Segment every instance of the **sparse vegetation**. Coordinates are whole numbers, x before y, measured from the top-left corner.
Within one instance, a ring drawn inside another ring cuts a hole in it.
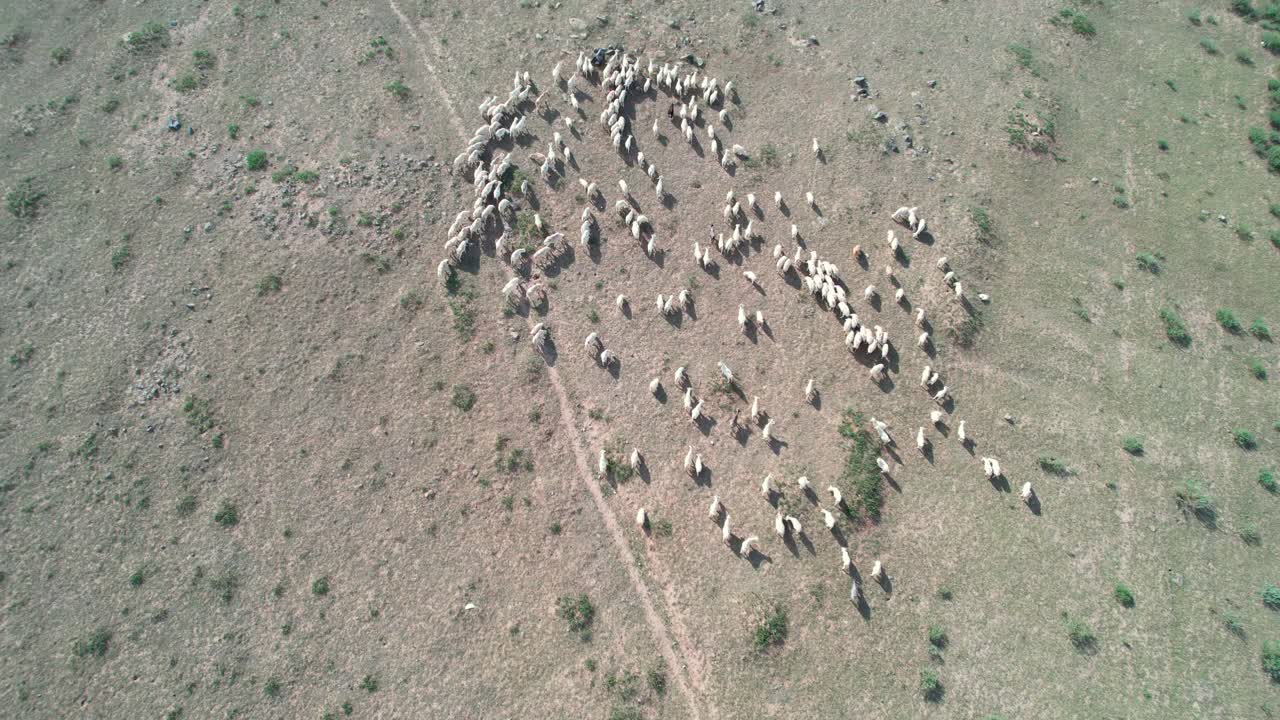
[[[1257,445],[1257,441],[1255,436],[1252,432],[1245,429],[1234,429],[1232,432],[1232,437],[1236,446],[1242,449],[1247,450],[1255,449]]]
[[[1185,481],[1183,486],[1175,492],[1175,501],[1180,510],[1185,514],[1190,514],[1207,524],[1212,524],[1216,517],[1216,502],[1208,493],[1200,481],[1192,479]]]
[[[456,408],[464,412],[470,411],[475,404],[477,397],[475,393],[468,385],[462,384],[455,384],[452,389],[451,404]]]
[[[275,273],[269,273],[259,279],[255,286],[258,296],[261,297],[278,293],[282,290],[283,282],[281,276]]]
[[[390,82],[385,85],[385,90],[399,101],[404,101],[409,98],[411,91],[403,82],[397,79]]]
[[[1273,682],[1280,682],[1280,641],[1274,640],[1264,641],[1262,646],[1261,657],[1263,669],[1269,676]]]
[[[770,648],[784,643],[788,634],[788,617],[785,609],[780,604],[774,606],[762,621],[756,628],[753,635],[753,644],[756,650],[762,652]]]
[[[1119,582],[1114,586],[1113,595],[1117,603],[1126,608],[1132,608],[1135,604],[1135,598],[1131,589],[1124,582]]]
[[[1122,443],[1124,451],[1132,455],[1142,455],[1144,452],[1144,445],[1142,439],[1135,436],[1124,436]]]
[[[1269,469],[1264,469],[1259,472],[1258,481],[1261,486],[1269,492],[1274,493],[1280,491],[1280,485],[1275,478],[1274,472]]]
[[[1272,340],[1269,326],[1261,319],[1255,319],[1249,328],[1249,332],[1259,340],[1268,341]]]
[[[1268,374],[1266,367],[1258,358],[1252,358],[1246,361],[1246,365],[1249,369],[1250,373],[1255,379],[1263,381],[1267,380]]]
[[[1042,455],[1037,458],[1037,463],[1041,470],[1047,473],[1055,475],[1066,475],[1068,471],[1065,463],[1058,458],[1050,455]]]
[[[568,595],[560,597],[557,601],[557,615],[566,622],[570,631],[577,634],[585,642],[591,640],[591,629],[595,619],[596,611],[588,596],[584,593],[576,596]]]
[[[850,408],[844,412],[839,429],[840,435],[849,441],[846,445],[846,456],[840,480],[855,490],[846,506],[851,510],[859,510],[872,520],[878,519],[883,505],[882,480],[876,461],[878,453],[866,430],[861,427],[862,416]]]
[[[943,687],[937,671],[931,668],[925,668],[920,671],[920,686],[921,692],[925,700],[929,702],[939,702],[943,691]]]
[[[112,631],[104,627],[99,627],[84,637],[75,641],[72,648],[72,654],[77,658],[87,658],[91,657],[100,658],[104,657],[109,651],[113,637]]]
[[[1080,652],[1091,652],[1096,648],[1097,638],[1091,627],[1081,618],[1067,616],[1066,621],[1068,638],[1073,646]]]
[[[1164,323],[1165,331],[1167,336],[1171,342],[1181,347],[1188,347],[1192,342],[1191,337],[1185,325],[1180,317],[1171,309],[1166,308],[1160,310],[1160,317]]]
[[[976,237],[980,242],[989,243],[994,239],[994,230],[992,221],[987,210],[980,206],[972,206],[969,211],[970,218],[974,225],[976,230]]]
[[[25,178],[17,183],[15,187],[6,194],[5,199],[7,208],[10,214],[19,219],[27,219],[35,217],[38,211],[40,202],[44,199],[45,193],[36,187],[34,178]]]
[[[260,149],[256,149],[249,152],[245,157],[245,165],[248,170],[253,171],[264,170],[268,165],[268,157],[266,152]]]

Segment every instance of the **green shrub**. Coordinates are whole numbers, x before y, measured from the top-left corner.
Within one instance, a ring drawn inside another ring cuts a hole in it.
[[[1239,533],[1242,541],[1248,545],[1255,546],[1261,543],[1261,537],[1259,529],[1255,523],[1247,523],[1241,529]]]
[[[281,691],[282,687],[281,681],[277,678],[271,677],[265,681],[263,688],[265,696],[269,698],[274,699],[278,697]]]
[[[1271,340],[1271,334],[1269,328],[1261,318],[1254,320],[1250,327],[1249,331],[1252,335],[1261,340]]]
[[[1261,592],[1261,598],[1264,604],[1271,609],[1280,610],[1280,588],[1273,584],[1264,587]]]
[[[247,154],[245,158],[245,163],[248,170],[255,171],[261,170],[266,168],[268,164],[268,157],[266,152],[260,149],[255,149]]]
[[[1246,361],[1247,366],[1254,377],[1259,380],[1266,381],[1268,374],[1265,365],[1259,360],[1255,358]]]
[[[256,284],[257,296],[264,296],[280,292],[282,288],[282,279],[280,275],[273,273],[269,273],[260,279]]]
[[[1186,327],[1181,318],[1171,309],[1166,308],[1160,310],[1159,314],[1164,323],[1167,337],[1175,344],[1185,348],[1191,344],[1192,340]]]
[[[1263,488],[1269,492],[1275,493],[1280,490],[1280,486],[1275,478],[1273,471],[1269,469],[1264,469],[1259,472],[1258,482]]]
[[[219,525],[226,528],[233,527],[239,523],[238,509],[235,504],[224,500],[220,507],[213,516],[213,520]]]
[[[1182,488],[1175,492],[1175,502],[1181,511],[1195,515],[1199,519],[1207,523],[1212,523],[1216,517],[1216,502],[1199,481],[1195,480],[1187,480]]]
[[[1235,54],[1235,59],[1243,65],[1252,66],[1254,65],[1254,60],[1250,52],[1244,49],[1239,49]]]
[[[72,649],[73,655],[78,658],[95,657],[100,658],[105,656],[109,650],[113,632],[100,626],[84,638],[75,640]]]
[[[1255,15],[1256,11],[1252,6],[1249,0],[1230,0],[1230,8],[1232,12],[1246,19],[1252,19]]]
[[[1067,466],[1059,459],[1053,456],[1047,455],[1043,455],[1037,458],[1037,463],[1041,469],[1045,472],[1056,475],[1065,475],[1067,472]]]
[[[942,694],[943,688],[938,674],[933,668],[926,668],[921,670],[920,675],[920,686],[922,694],[926,701],[935,702],[939,700]]]
[[[1077,33],[1086,37],[1091,37],[1096,34],[1096,29],[1093,23],[1084,14],[1076,12],[1072,18],[1071,25],[1072,29]]]
[[[566,622],[570,631],[578,634],[585,641],[590,639],[592,626],[596,610],[585,593],[575,597],[570,595],[562,596],[557,600],[557,615]]]
[[[1158,274],[1161,268],[1157,257],[1150,253],[1138,253],[1135,259],[1140,268],[1153,274]]]
[[[1201,13],[1199,9],[1193,8],[1186,13],[1187,21],[1196,26],[1200,26],[1202,22]]]
[[[410,95],[410,89],[404,83],[399,80],[394,80],[384,85],[385,89],[397,99],[401,101],[407,100]]]
[[[330,581],[327,575],[314,579],[311,589],[314,595],[319,596],[326,596],[330,591]]]
[[[240,128],[238,124],[228,124],[227,130],[229,138],[233,140],[237,139]]]
[[[882,477],[875,460],[879,455],[871,439],[860,426],[861,416],[853,409],[846,409],[842,422],[838,429],[841,436],[849,440],[844,466],[840,479],[854,488],[853,501],[846,506],[849,511],[859,510],[874,520],[879,518],[883,506]]]
[[[110,258],[110,262],[113,270],[120,271],[128,262],[131,257],[131,249],[127,244],[114,250]]]
[[[1090,627],[1083,619],[1067,617],[1067,634],[1073,646],[1078,650],[1082,652],[1087,652],[1092,650],[1096,647],[1097,641],[1097,637]]]
[[[1212,39],[1208,37],[1203,37],[1199,42],[1200,46],[1210,55],[1216,55],[1220,52]]]
[[[772,611],[754,631],[753,644],[757,651],[763,651],[772,646],[783,644],[788,633],[788,618],[785,609],[780,605],[775,605]]]
[[[144,24],[140,30],[129,33],[125,38],[124,43],[131,51],[138,52],[148,51],[156,48],[167,47],[169,42],[169,34],[167,28],[160,23],[152,21]]]
[[[1272,243],[1276,248],[1280,248],[1280,230],[1272,230],[1269,234],[1269,238]]]
[[[375,676],[368,674],[361,680],[359,686],[360,688],[371,694],[377,691],[379,687],[379,683]]]
[[[1159,150],[1164,151],[1168,151],[1170,147],[1168,141],[1164,139],[1157,139],[1156,143]]]
[[[71,58],[72,52],[69,48],[63,47],[52,48],[50,54],[52,59],[55,64],[62,64],[66,62]]]
[[[475,404],[477,397],[474,391],[468,386],[464,384],[453,385],[451,403],[454,407],[465,412],[470,411]]]
[[[1267,31],[1262,34],[1261,44],[1264,48],[1273,53],[1280,53],[1280,32],[1272,31]]]
[[[1271,640],[1263,642],[1261,655],[1263,668],[1268,674],[1273,682],[1280,682],[1280,641]]]
[[[1120,582],[1115,585],[1113,593],[1115,600],[1122,606],[1128,608],[1134,607],[1135,603],[1135,598],[1133,592],[1124,582]]]
[[[26,219],[34,217],[37,213],[40,201],[45,197],[45,193],[36,187],[34,178],[24,178],[10,191],[5,196],[6,206],[11,215],[20,219]]]
[[[1269,170],[1280,172],[1280,145],[1271,145],[1267,150],[1266,154]]]
[[[1216,312],[1215,317],[1218,323],[1225,329],[1234,334],[1242,332],[1242,325],[1230,309],[1222,308]]]
[[[1142,439],[1135,436],[1125,436],[1122,441],[1122,446],[1125,451],[1133,455],[1140,455],[1144,453],[1144,447]]]
[[[930,625],[927,630],[927,638],[929,643],[937,648],[941,648],[947,646],[948,638],[946,632],[942,627],[934,625]]]
[[[1233,429],[1232,434],[1233,440],[1236,445],[1242,449],[1249,450],[1256,448],[1256,438],[1252,432],[1244,429]]]

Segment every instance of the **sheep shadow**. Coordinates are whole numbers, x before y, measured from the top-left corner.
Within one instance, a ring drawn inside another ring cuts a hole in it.
[[[645,484],[651,484],[651,473],[646,462],[642,462],[636,470],[636,473]]]
[[[815,391],[814,397],[809,403],[816,411],[821,411],[823,402],[821,393]]]
[[[779,211],[785,218],[791,218],[792,212],[789,205],[784,198],[778,206]],[[797,237],[797,242],[799,239]]]
[[[559,353],[556,345],[553,339],[548,338],[544,345],[541,353],[545,363],[548,367],[553,368],[557,365]]]
[[[919,242],[926,245],[933,245],[935,241],[934,237],[930,231],[927,229],[914,238]]]
[[[742,326],[742,333],[747,340],[753,344],[758,344],[758,331],[755,323],[748,321],[746,325]]]
[[[882,478],[883,478],[888,486],[896,492],[900,494],[902,493],[901,487],[896,481],[890,473],[881,473]]]
[[[759,570],[762,565],[767,562],[772,564],[772,557],[766,554],[753,547],[750,553],[746,559],[751,565],[754,570]]]
[[[926,442],[920,452],[924,459],[930,464],[934,464],[934,449],[932,443]]]
[[[620,358],[616,358],[604,368],[606,371],[615,381],[620,378],[622,362]]]
[[[962,443],[962,448],[966,450],[971,456],[975,455],[976,444],[972,438],[966,438]]]
[[[771,437],[768,441],[768,448],[775,456],[780,454],[781,450],[788,447],[788,443],[776,437]]]
[[[659,386],[656,393],[654,393],[656,400],[661,404],[665,404],[668,400],[668,395],[664,386],[660,385]]]
[[[876,382],[877,387],[884,393],[890,393],[894,389],[896,385],[889,374],[885,373],[879,381]]]
[[[665,320],[676,329],[681,328],[683,323],[683,313],[677,312],[677,313],[670,315],[663,313],[662,315]]]
[[[698,421],[694,423],[696,428],[705,436],[709,436],[712,431],[717,424],[715,420],[707,415],[704,414],[699,417]]]
[[[620,310],[622,316],[626,319],[632,319],[632,312],[631,308],[630,303],[625,303]]]
[[[807,498],[812,505],[818,505],[819,499],[817,495],[811,487],[807,487],[803,489],[803,495]]]
[[[709,275],[714,279],[719,280],[721,272],[718,264],[713,261],[707,267],[703,267],[704,272]]]
[[[848,548],[847,539],[839,525],[835,525],[830,531],[839,546]]]
[[[713,483],[713,473],[710,467],[704,464],[702,472],[695,475],[692,479],[695,485],[701,487],[711,487]]]
[[[805,532],[798,533],[800,542],[809,553],[812,556],[816,556],[816,551],[815,547]]]
[[[698,320],[696,304],[691,302],[685,307],[684,312],[692,322]]]
[[[772,341],[776,342],[772,331],[767,322],[762,324],[761,324],[760,328],[764,335]]]
[[[1031,497],[1026,502],[1028,508],[1032,514],[1038,517],[1042,515],[1042,507],[1038,496],[1033,490]]]
[[[869,261],[864,251],[864,253],[859,254],[856,258],[857,264],[865,271],[869,270]]]
[[[799,550],[794,537],[792,533],[788,532],[783,537],[784,546],[790,551],[793,556],[798,558],[800,555]]]
[[[875,580],[885,594],[892,594],[893,590],[893,583],[887,572],[882,572],[881,576]]]
[[[802,286],[802,281],[798,275],[794,273],[787,273],[783,275],[784,283],[794,289],[799,290]]]
[[[1002,475],[994,477],[988,479],[993,488],[999,492],[1006,493],[1011,493],[1011,487],[1008,480]]]
[[[881,311],[882,304],[880,295],[877,293],[867,300],[868,304],[877,312]]]

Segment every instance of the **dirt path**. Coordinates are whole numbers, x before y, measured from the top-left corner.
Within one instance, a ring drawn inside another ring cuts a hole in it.
[[[577,478],[590,495],[640,601],[645,619],[651,634],[689,707],[690,719],[702,720],[702,702],[708,703],[709,717],[717,716],[708,696],[702,659],[695,649],[690,635],[676,612],[674,588],[666,577],[661,580],[671,629],[657,611],[653,601],[653,593],[641,576],[622,527],[606,502],[602,492],[591,471],[591,464],[581,434],[578,430],[569,396],[556,367],[547,365],[548,376],[558,398],[561,424],[569,439],[578,471]],[[468,133],[433,65],[429,61],[429,49],[439,51],[432,39],[429,45],[419,36],[414,25],[401,10],[395,0],[388,0],[388,4],[412,37],[433,84],[461,140],[466,142]],[[530,316],[526,322],[531,329],[534,321]]]

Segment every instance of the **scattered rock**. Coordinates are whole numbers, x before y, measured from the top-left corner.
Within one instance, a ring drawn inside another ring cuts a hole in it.
[[[702,58],[695,54],[690,53],[683,58],[688,62],[694,65],[699,68],[705,67],[705,62]]]
[[[568,21],[569,27],[574,30],[585,31],[587,27],[587,23],[583,20],[579,18],[570,18]]]
[[[990,296],[984,293],[980,293],[978,296],[981,301],[985,303],[990,303]]]
[[[1099,183],[1100,179],[1096,176],[1091,178],[1090,182],[1095,185]]]
[[[887,114],[881,111],[877,111],[873,116],[873,119],[879,122],[883,123],[887,123],[888,119]]]
[[[181,127],[181,121],[176,117],[172,116],[167,119],[167,128],[171,131],[178,131]]]
[[[1015,418],[1011,414],[1007,414],[1003,417],[1005,421],[1010,424],[1015,424]]]
[[[936,88],[939,81],[935,80],[930,80],[927,82],[927,86],[931,88]]]

